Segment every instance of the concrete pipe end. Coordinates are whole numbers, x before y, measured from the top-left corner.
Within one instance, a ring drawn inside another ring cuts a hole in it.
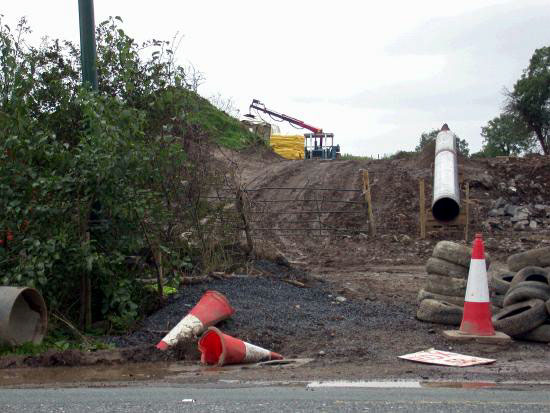
[[[0,287],[0,341],[10,345],[19,345],[29,342],[36,344],[41,343],[47,330],[47,309],[44,301],[40,293],[35,288],[21,287]]]
[[[439,221],[446,222],[452,221],[454,219],[459,215],[460,211],[460,207],[458,203],[453,199],[444,197],[439,199],[435,201],[432,207],[432,213],[435,219]]]

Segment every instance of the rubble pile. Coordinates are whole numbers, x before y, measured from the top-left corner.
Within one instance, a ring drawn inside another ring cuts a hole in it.
[[[543,228],[550,229],[550,206],[542,203],[530,204],[514,204],[501,197],[494,201],[491,208],[488,212],[488,219],[482,224],[487,231],[498,230],[507,230],[512,229],[516,231],[529,230],[535,230]],[[542,196],[538,199],[542,202]]]
[[[539,342],[550,342],[550,247],[531,250],[512,255],[507,260],[509,271],[500,272],[493,276],[491,284],[492,294],[491,300],[493,305],[501,309],[493,317],[493,324],[496,330],[501,331],[515,338]]]

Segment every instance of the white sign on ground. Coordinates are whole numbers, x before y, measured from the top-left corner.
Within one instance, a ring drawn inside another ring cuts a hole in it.
[[[497,360],[464,355],[450,352],[442,351],[431,348],[427,350],[399,356],[399,358],[422,363],[443,365],[448,366],[464,367],[482,364],[487,364],[495,362]]]

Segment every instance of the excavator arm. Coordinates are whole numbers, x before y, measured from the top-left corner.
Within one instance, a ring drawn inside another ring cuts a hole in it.
[[[324,133],[322,129],[308,124],[300,120],[295,118],[269,109],[265,107],[265,105],[258,100],[254,98],[249,108],[249,113],[251,116],[251,110],[254,109],[265,113],[271,116],[290,123],[299,127],[304,128],[309,130],[315,134],[319,134]]]

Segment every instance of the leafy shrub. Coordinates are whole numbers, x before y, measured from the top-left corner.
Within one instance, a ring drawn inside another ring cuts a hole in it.
[[[208,104],[192,90],[199,81],[176,64],[168,42],[154,40],[139,46],[119,28],[120,18],[112,18],[97,27],[99,94],[80,87],[79,50],[71,42],[49,41],[36,48],[26,45],[25,37],[30,30],[23,18],[14,32],[0,20],[0,212],[0,282],[4,285],[25,285],[39,288],[50,307],[74,319],[78,316],[83,274],[90,274],[94,319],[108,319],[120,325],[136,319],[144,287],[136,279],[153,271],[148,266],[128,264],[128,257],[139,255],[138,251],[163,251],[165,275],[177,274],[190,268],[192,259],[204,268],[223,253],[225,246],[234,243],[233,234],[206,232],[200,223],[217,208],[201,200],[214,186],[223,184],[224,175],[210,169],[207,162],[208,146],[213,139],[234,147],[244,146],[256,138],[229,120],[224,119],[210,106],[208,111],[217,115],[215,123],[205,121],[204,109]],[[144,48],[152,51],[150,57],[144,60]],[[181,237],[185,231],[192,236]]]

